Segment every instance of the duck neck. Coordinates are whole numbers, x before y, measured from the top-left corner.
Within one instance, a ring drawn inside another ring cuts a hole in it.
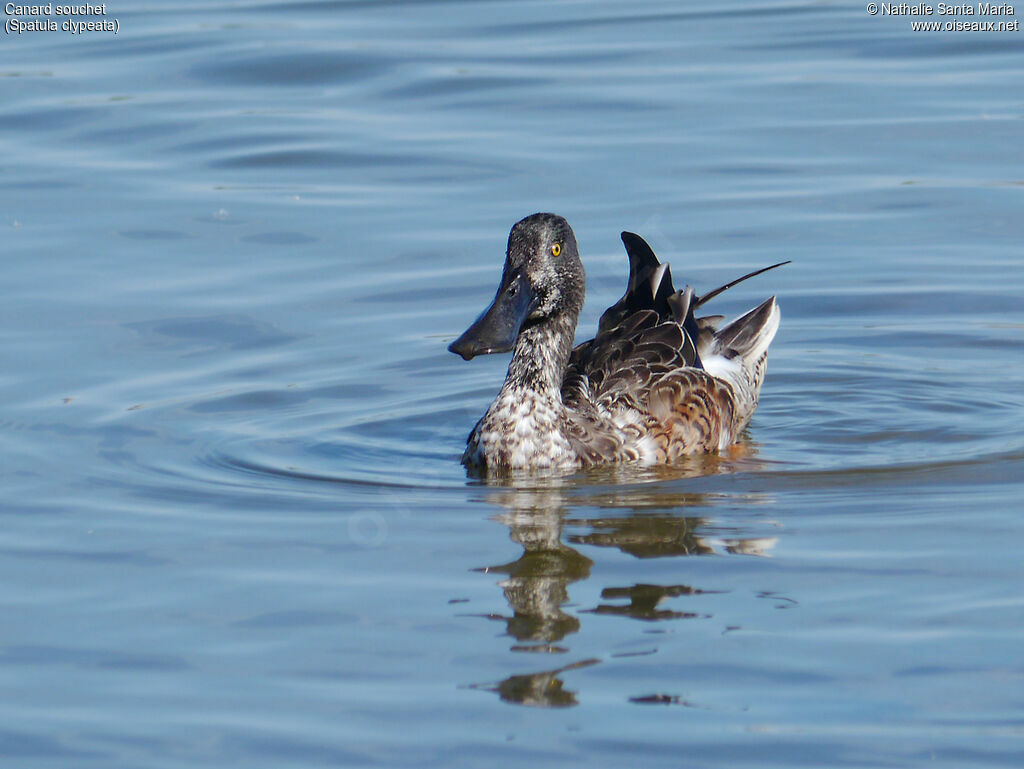
[[[572,348],[574,337],[576,318],[559,315],[525,326],[519,333],[502,392],[511,393],[533,394],[561,404],[561,386]]]

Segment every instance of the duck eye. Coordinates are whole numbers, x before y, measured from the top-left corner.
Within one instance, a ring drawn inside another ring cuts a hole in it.
[[[560,254],[562,249],[560,243],[554,243],[551,248],[551,252],[554,257],[558,257]]]

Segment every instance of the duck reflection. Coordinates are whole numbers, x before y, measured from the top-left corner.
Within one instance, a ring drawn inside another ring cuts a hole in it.
[[[685,595],[692,595],[706,592],[683,585],[666,586],[642,584],[638,584],[630,587],[615,587],[602,589],[602,599],[627,599],[629,604],[602,604],[588,611],[595,614],[616,615],[649,621],[673,619],[685,619],[706,616],[693,612],[683,612],[659,608],[660,604],[667,599]]]
[[[771,544],[768,539],[718,541],[706,538],[707,518],[684,513],[708,508],[722,500],[720,494],[684,492],[654,481],[671,480],[709,474],[708,463],[722,460],[702,456],[691,466],[627,472],[620,469],[569,478],[485,479],[485,500],[503,510],[495,519],[507,527],[511,539],[524,549],[516,561],[480,568],[481,572],[506,575],[499,583],[512,613],[488,615],[489,619],[504,622],[507,635],[513,639],[512,652],[568,653],[567,637],[579,632],[586,615],[620,616],[647,622],[688,619],[711,616],[668,606],[672,600],[714,592],[683,584],[637,584],[604,587],[599,605],[573,612],[564,610],[570,603],[570,585],[589,578],[594,562],[576,547],[614,548],[637,558],[679,557],[720,553],[763,553]],[[562,675],[601,661],[589,659],[528,674],[516,674],[496,684],[477,684],[472,687],[495,692],[504,701],[532,706],[565,707],[577,704],[576,693],[566,688]],[[589,508],[607,512],[596,516],[580,516],[567,513]]]
[[[513,675],[496,684],[476,685],[471,687],[496,692],[503,701],[535,707],[567,707],[579,704],[575,692],[565,689],[564,681],[558,675],[564,672],[590,666],[599,663],[598,659],[588,659],[552,670],[522,675]]]
[[[497,518],[509,527],[511,539],[523,547],[523,554],[513,563],[488,567],[482,571],[507,574],[507,578],[500,583],[513,614],[509,617],[497,617],[506,621],[508,635],[521,642],[512,648],[517,651],[563,652],[567,650],[554,643],[579,630],[580,622],[578,618],[563,611],[561,607],[568,602],[568,584],[588,578],[593,561],[562,542],[563,503],[556,492],[523,491],[500,495],[503,503],[516,505],[512,511]]]
[[[671,556],[706,555],[715,552],[714,548],[697,535],[696,531],[704,522],[703,518],[667,515],[650,515],[640,514],[626,517],[583,519],[572,519],[567,522],[577,526],[588,526],[592,532],[582,535],[574,535],[569,538],[570,543],[614,548],[639,558],[647,558]]]

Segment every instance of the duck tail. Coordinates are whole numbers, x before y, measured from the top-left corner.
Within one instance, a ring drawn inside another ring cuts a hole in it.
[[[746,424],[756,408],[760,390],[765,374],[768,348],[779,328],[780,314],[776,298],[772,296],[760,305],[734,320],[710,336],[700,353],[704,368],[711,374],[730,383],[736,393],[737,412],[736,416],[741,426]]]
[[[712,339],[712,352],[732,358],[738,356],[747,361],[755,361],[765,354],[778,329],[780,317],[776,296],[772,296],[760,305],[744,314],[716,332]]]

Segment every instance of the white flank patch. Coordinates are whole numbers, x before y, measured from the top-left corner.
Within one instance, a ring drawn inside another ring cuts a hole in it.
[[[742,359],[738,357],[731,359],[717,353],[712,353],[700,359],[706,371],[712,376],[716,378],[731,382],[736,380],[742,370]]]
[[[654,439],[648,435],[644,435],[636,444],[640,462],[644,464],[654,464],[658,463],[658,446]]]

